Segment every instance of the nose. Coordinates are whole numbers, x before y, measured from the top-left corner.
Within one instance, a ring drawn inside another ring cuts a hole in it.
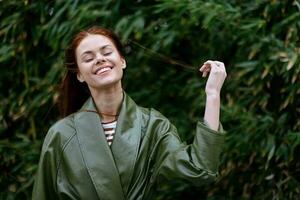
[[[106,62],[106,58],[100,53],[97,53],[96,56],[95,64],[97,64],[101,63]]]

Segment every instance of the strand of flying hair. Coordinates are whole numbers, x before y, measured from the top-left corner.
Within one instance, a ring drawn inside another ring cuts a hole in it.
[[[169,57],[161,53],[159,53],[151,49],[144,46],[137,42],[130,39],[129,40],[128,38],[127,43],[135,44],[134,45],[144,50],[145,54],[149,56],[151,56],[153,55],[157,57],[161,60],[167,63],[172,65],[179,66],[188,71],[194,71],[192,72],[198,71],[198,68],[195,67],[191,65],[187,64],[183,62]]]

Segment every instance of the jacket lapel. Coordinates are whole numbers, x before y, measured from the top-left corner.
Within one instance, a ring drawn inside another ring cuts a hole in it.
[[[125,199],[117,167],[112,154],[105,137],[99,116],[96,111],[94,103],[91,97],[85,104],[82,109],[85,110],[90,110],[88,111],[80,111],[75,114],[75,125],[77,132],[78,138],[84,161],[86,164],[87,169],[90,176],[100,199]]]
[[[134,170],[134,165],[135,165],[139,149],[141,136],[141,113],[138,107],[132,99],[124,93],[124,98],[123,102],[117,123],[117,127],[113,142],[111,147],[113,156],[118,170],[125,194],[128,192],[129,187],[130,183]]]

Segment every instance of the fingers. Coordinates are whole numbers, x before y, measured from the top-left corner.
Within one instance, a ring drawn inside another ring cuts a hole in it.
[[[202,77],[206,77],[209,72],[216,73],[221,73],[225,75],[225,77],[227,76],[225,66],[223,62],[217,61],[208,60],[205,62],[204,63],[199,70],[201,73],[202,71]]]
[[[206,77],[210,70],[210,68],[211,68],[209,64],[203,64],[201,68],[200,67],[199,71],[202,72],[202,77]]]
[[[209,73],[211,69],[211,65],[208,63],[204,63],[199,70],[201,73],[202,71],[202,77],[206,77],[208,73]]]
[[[223,62],[217,61],[213,61],[217,64],[218,68],[218,72],[222,74],[226,77],[227,75],[225,66]]]

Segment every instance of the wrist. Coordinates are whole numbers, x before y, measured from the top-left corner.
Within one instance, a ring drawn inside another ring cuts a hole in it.
[[[216,91],[206,91],[206,97],[212,99],[219,99],[220,97],[220,92]]]

